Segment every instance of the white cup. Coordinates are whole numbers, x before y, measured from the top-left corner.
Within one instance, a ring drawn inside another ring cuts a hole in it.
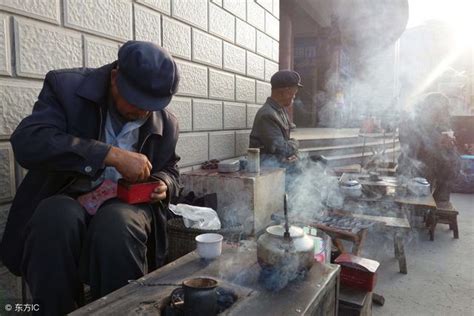
[[[222,251],[222,246],[223,236],[219,234],[213,233],[206,233],[196,236],[195,238],[197,245],[196,249],[198,254],[201,258],[208,259],[212,259],[217,257],[221,255]]]

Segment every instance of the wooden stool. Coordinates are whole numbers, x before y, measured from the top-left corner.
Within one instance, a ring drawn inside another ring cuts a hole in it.
[[[437,208],[433,216],[430,217],[430,221],[428,224],[430,236],[430,240],[434,241],[434,232],[437,224],[440,223],[449,225],[450,230],[452,230],[454,239],[459,239],[459,234],[457,220],[458,212],[455,208],[450,201],[445,201],[443,202],[436,202]]]
[[[352,254],[357,256],[359,255],[367,235],[368,229],[364,228],[358,229],[355,233],[338,229],[334,227],[329,227],[323,224],[319,223],[312,223],[311,225],[322,231],[331,237],[333,243],[338,249],[341,253],[345,253],[346,251],[341,241],[342,240],[350,241],[353,245],[351,251]]]

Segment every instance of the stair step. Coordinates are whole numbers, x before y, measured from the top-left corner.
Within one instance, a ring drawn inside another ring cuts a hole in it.
[[[362,156],[362,153],[355,153],[343,155],[331,156],[322,156],[323,161],[325,161],[328,166],[332,167],[337,166],[341,166],[355,164],[359,164],[362,162],[362,158],[364,163],[375,155],[371,152],[367,152]],[[385,151],[385,156],[390,156],[394,155],[398,156],[399,148],[392,149],[390,148]]]
[[[354,144],[339,145],[333,146],[315,147],[301,148],[300,146],[299,152],[305,152],[310,153],[313,155],[341,155],[353,153],[358,153],[364,151],[364,143],[356,143]],[[384,146],[383,140],[376,142],[365,143],[365,152],[370,152],[375,147],[379,147]],[[395,142],[391,141],[389,142],[385,142],[386,149],[395,148],[392,146],[399,147],[399,142],[397,139]]]

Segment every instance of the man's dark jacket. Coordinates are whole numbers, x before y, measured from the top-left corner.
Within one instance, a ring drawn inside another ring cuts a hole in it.
[[[17,161],[29,171],[19,187],[11,208],[0,248],[0,258],[12,273],[19,276],[25,238],[25,228],[40,201],[53,195],[63,193],[78,179],[96,179],[104,169],[104,159],[111,146],[99,141],[104,131],[111,70],[116,66],[116,62],[96,69],[85,68],[51,71],[46,76],[43,88],[33,109],[33,113],[22,121],[12,135],[11,142]],[[176,164],[179,159],[175,152],[178,135],[177,119],[166,110],[154,112],[139,130],[138,150],[147,156],[153,166],[152,176],[163,180],[168,186],[166,206],[171,198],[175,197],[179,192],[179,172]],[[154,206],[154,235],[149,268],[155,268],[163,263],[167,247],[166,230],[166,208],[159,202]]]

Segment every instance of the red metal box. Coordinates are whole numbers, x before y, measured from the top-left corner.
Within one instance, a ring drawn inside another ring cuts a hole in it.
[[[335,259],[335,263],[341,265],[340,282],[346,286],[363,290],[371,292],[375,288],[377,276],[376,271],[381,263],[376,261],[360,257],[347,253],[343,253]]]
[[[117,189],[117,197],[121,200],[129,204],[147,203],[151,201],[150,196],[154,189],[159,185],[159,181],[154,179],[150,179],[146,181],[142,182],[134,183],[129,182],[123,179],[119,179]]]

